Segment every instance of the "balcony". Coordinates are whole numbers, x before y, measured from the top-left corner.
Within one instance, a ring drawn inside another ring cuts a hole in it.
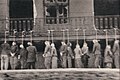
[[[30,35],[30,31],[33,30],[34,32],[32,33],[37,34],[32,36],[43,37],[44,40],[48,35],[48,30],[54,30],[54,34],[53,32],[54,38],[55,36],[58,40],[61,39],[60,36],[62,37],[62,32],[61,30],[65,29],[63,30],[69,29],[70,38],[75,39],[76,34],[75,29],[78,28],[79,28],[79,33],[78,35],[82,38],[84,38],[80,36],[83,36],[83,29],[86,29],[86,36],[90,36],[86,38],[90,39],[88,38],[95,35],[95,28],[98,29],[98,36],[105,35],[105,32],[102,30],[107,29],[108,31],[108,35],[112,35],[109,37],[114,37],[114,28],[117,28],[117,35],[120,35],[120,17],[116,15],[112,16],[96,16],[92,17],[92,16],[81,17],[61,18],[35,18],[37,19],[29,18],[20,18],[14,19],[16,18],[11,18],[10,20],[0,20],[0,24],[5,25],[6,23],[6,21],[9,21],[9,37],[15,36],[14,35],[14,30],[18,31],[17,32],[17,37],[21,37],[22,30],[23,31],[25,31],[26,36],[29,36]],[[93,26],[93,21],[95,24],[95,26]],[[104,39],[105,37],[101,37],[102,40],[102,38]],[[67,35],[68,34],[64,35],[67,36]],[[118,37],[119,39],[119,36]]]
[[[120,29],[120,16],[95,16],[95,22],[96,28],[101,29],[109,29],[116,28]]]

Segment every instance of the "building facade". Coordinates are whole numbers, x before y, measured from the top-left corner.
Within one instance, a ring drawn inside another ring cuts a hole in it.
[[[99,39],[105,39],[105,32],[102,30],[107,29],[108,31],[108,35],[110,35],[110,38],[114,38],[114,29],[112,28],[117,28],[117,38],[119,38],[120,21],[120,17],[116,15],[112,16],[94,16],[94,0],[0,0],[0,29],[1,35],[4,35],[4,33],[7,29],[9,32],[9,40],[12,40],[12,36],[14,36],[14,30],[17,31],[18,38],[16,39],[20,39],[21,35],[22,32],[25,31],[27,36],[28,35],[30,35],[30,31],[33,30],[33,35],[35,40],[46,40],[48,35],[48,30],[54,30],[53,36],[54,36],[56,40],[61,40],[62,38],[62,30],[66,30],[67,29],[69,30],[70,38],[71,39],[75,39],[76,34],[75,29],[79,29],[79,34],[78,34],[80,39],[83,39],[83,31],[85,28],[87,37],[87,39],[95,39],[96,31],[94,30],[99,29],[97,33],[98,33]],[[28,40],[30,39],[26,36],[25,39]]]
[[[93,44],[92,40],[98,38],[101,45],[101,50],[102,56],[104,56],[104,52],[106,45],[106,32],[103,30],[106,30],[109,43],[109,44],[113,46],[114,39],[120,39],[120,16],[118,15],[97,15],[95,14],[99,14],[94,11],[99,9],[96,9],[95,4],[102,10],[100,6],[95,3],[95,1],[99,1],[97,0],[0,0],[0,44],[6,39],[10,44],[14,41],[16,40],[19,46],[21,44],[24,39],[25,48],[26,46],[27,48],[27,42],[29,41],[33,41],[33,43],[37,48],[37,50],[41,53],[43,53],[45,47],[44,42],[46,40],[50,40],[55,43],[57,50],[58,51],[61,45],[60,43],[63,39],[63,31],[64,33],[64,40],[69,40],[72,44],[72,49],[74,49],[76,45],[76,39],[78,39],[78,44],[79,42],[81,48],[83,45],[85,39],[88,45],[90,54],[92,52]],[[38,66],[43,68],[43,61],[42,54],[40,54],[39,58],[41,62],[39,62]],[[102,1],[108,1],[106,0],[98,0],[101,2]],[[7,34],[5,36],[5,34],[7,30]],[[118,0],[114,0],[112,1],[116,1]],[[77,32],[76,30],[78,30],[78,34]],[[105,12],[104,9],[103,12]]]

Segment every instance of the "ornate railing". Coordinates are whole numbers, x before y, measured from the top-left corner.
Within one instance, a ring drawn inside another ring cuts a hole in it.
[[[32,30],[38,30],[40,34],[47,32],[47,30],[53,29],[54,30],[58,31],[62,29],[68,29],[72,30],[77,28],[81,29],[81,30],[85,28],[86,30],[86,28],[90,30],[92,30],[95,28],[93,27],[90,28],[90,26],[93,26],[93,21],[95,24],[95,26],[96,28],[101,30],[102,29],[111,29],[116,28],[120,29],[120,17],[116,15],[114,17],[114,15],[112,16],[93,16],[95,17],[89,16],[76,17],[66,18],[45,18],[47,19],[43,18],[35,18],[37,19],[29,18],[11,18],[8,20],[5,20],[1,19],[0,22],[1,26],[3,26],[3,23],[5,27],[6,26],[5,24],[8,23],[9,20],[9,25],[8,24],[9,31],[11,35],[13,34],[13,30],[15,30],[20,33],[23,31],[28,32]]]
[[[119,28],[120,30],[120,16],[95,16],[95,19],[94,19],[96,27],[99,29],[106,29]]]
[[[26,31],[29,31],[33,29],[33,19],[31,18],[32,19],[28,18],[30,19],[24,18],[21,18],[17,19],[10,19],[9,26],[10,26],[9,29],[11,33],[15,28],[18,32]]]

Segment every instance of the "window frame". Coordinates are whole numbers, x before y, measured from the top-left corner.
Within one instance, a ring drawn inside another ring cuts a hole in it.
[[[64,24],[69,24],[70,23],[69,16],[69,10],[70,12],[69,7],[70,0],[66,0],[66,2],[57,2],[57,4],[54,2],[50,2],[46,3],[48,2],[44,2],[47,0],[43,0],[43,13],[44,19],[43,17],[44,21],[43,19],[44,23],[44,25],[50,25],[48,24],[53,25],[51,24],[56,25],[57,24],[58,25],[59,23],[59,25]],[[57,9],[56,13],[56,17],[52,17],[50,18],[55,18],[56,19],[56,23],[47,23],[46,20],[46,13],[45,8],[47,4],[49,6],[48,4],[50,4],[50,6],[52,5],[58,7],[59,7],[59,3],[61,5],[66,5],[68,10],[67,11],[67,17],[63,17],[62,19],[64,19],[65,20],[66,18],[66,22],[62,22],[60,23],[60,18],[58,16],[57,18],[58,14],[57,11],[59,10]]]

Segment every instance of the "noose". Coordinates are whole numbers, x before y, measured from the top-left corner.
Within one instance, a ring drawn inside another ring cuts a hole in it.
[[[13,30],[14,34],[13,42],[17,41],[16,40],[16,35],[17,31],[15,29]]]
[[[86,29],[83,29],[83,30],[84,42],[85,44],[86,36],[85,38],[86,34],[85,33]]]
[[[4,41],[6,44],[7,40],[7,33],[10,31],[5,31],[5,37]]]
[[[22,46],[24,43],[24,35],[25,31],[22,31]]]
[[[31,29],[30,34],[30,41],[32,44],[33,36],[32,38],[33,32]]]
[[[50,30],[46,30],[48,31],[48,41],[50,41],[50,35],[51,31]]]
[[[97,40],[98,34],[97,35],[98,30],[98,28],[97,30],[94,24],[95,36],[96,41]]]
[[[115,36],[115,40],[117,40],[117,28],[114,28]]]
[[[106,34],[106,45],[108,45],[108,37],[107,32],[108,34],[107,30],[104,30]]]
[[[50,30],[51,32],[52,43],[54,43],[54,38],[53,34],[54,30]]]
[[[97,31],[99,30],[95,29],[96,35],[96,41],[97,39]]]
[[[67,43],[71,42],[69,40],[69,29],[66,29],[67,33]]]
[[[64,29],[60,31],[62,31],[62,35],[63,39],[62,37],[64,43],[65,41],[65,30]]]
[[[79,29],[75,29],[76,33],[76,43],[79,44],[78,39],[78,33]]]

